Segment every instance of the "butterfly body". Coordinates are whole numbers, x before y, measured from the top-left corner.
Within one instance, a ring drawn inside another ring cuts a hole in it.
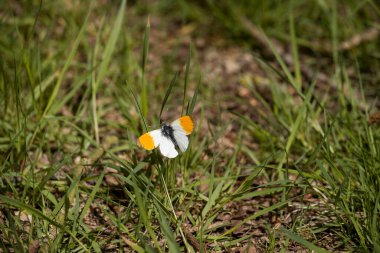
[[[161,131],[163,136],[168,138],[172,141],[176,148],[180,148],[179,147],[176,140],[174,136],[174,130],[172,126],[171,128],[171,126],[164,123],[161,128]]]
[[[151,150],[155,148],[159,147],[161,154],[169,158],[175,158],[178,154],[177,149],[183,152],[187,149],[189,142],[187,135],[191,134],[193,130],[194,126],[192,119],[188,116],[184,116],[169,124],[163,124],[160,129],[157,129],[144,134],[139,137],[139,142],[143,148],[147,150]]]

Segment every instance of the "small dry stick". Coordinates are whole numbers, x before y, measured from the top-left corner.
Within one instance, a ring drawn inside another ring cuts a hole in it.
[[[182,230],[183,230],[185,236],[191,245],[194,247],[197,252],[200,252],[206,253],[206,246],[204,243],[202,250],[203,251],[201,251],[201,247],[198,241],[192,234],[188,228],[184,226],[182,226]]]
[[[349,39],[345,41],[342,42],[339,47],[339,50],[343,51],[347,51],[353,48],[358,46],[364,42],[366,42],[374,40],[379,36],[380,32],[377,28],[371,28],[369,29],[364,31],[360,33],[355,35]]]

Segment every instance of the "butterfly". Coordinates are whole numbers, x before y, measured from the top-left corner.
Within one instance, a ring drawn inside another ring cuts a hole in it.
[[[142,135],[138,138],[139,143],[144,149],[149,150],[159,147],[161,154],[166,157],[170,158],[174,158],[178,155],[178,151],[185,152],[188,147],[189,141],[187,135],[191,134],[194,128],[194,124],[190,116],[183,116],[169,124],[162,124],[161,128],[146,133]]]

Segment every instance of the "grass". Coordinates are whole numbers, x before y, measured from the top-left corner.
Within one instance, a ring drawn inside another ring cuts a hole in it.
[[[86,4],[69,1],[14,3],[2,3],[11,12],[1,13],[0,51],[2,56],[0,74],[0,252],[97,252],[112,251],[163,252],[226,252],[236,250],[247,253],[251,249],[267,252],[308,250],[318,252],[342,251],[380,252],[380,232],[379,225],[380,135],[378,124],[368,125],[368,116],[376,107],[379,76],[378,46],[375,39],[343,51],[339,46],[366,27],[380,27],[375,16],[380,11],[373,1],[352,1],[346,3],[321,1],[313,3],[290,1],[285,3],[245,1],[225,1],[220,4],[208,0],[206,5],[185,1],[160,1],[151,5],[121,1],[118,5],[96,1]],[[159,127],[161,121],[169,122],[185,114],[192,115],[196,125],[188,150],[177,158],[169,160],[160,156],[159,151],[145,152],[135,142],[142,133]],[[221,40],[225,47],[232,45],[253,54],[260,71],[240,73],[234,82],[227,72],[211,81],[203,57],[216,40]],[[186,31],[160,36],[159,32],[176,23],[200,32],[194,37],[206,39],[206,50],[186,41]],[[245,23],[236,17],[244,18],[261,29],[269,56],[254,53],[256,45]],[[247,91],[252,104],[238,94],[239,90]],[[310,76],[305,70],[314,66],[317,72]],[[172,12],[173,8],[181,10],[181,16]],[[231,102],[234,109],[225,108]]]

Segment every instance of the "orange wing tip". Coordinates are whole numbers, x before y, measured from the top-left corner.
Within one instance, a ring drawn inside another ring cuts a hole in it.
[[[192,120],[190,116],[184,116],[179,119],[181,127],[182,127],[187,135],[191,134],[194,128],[194,125]]]
[[[153,150],[154,148],[154,142],[152,136],[148,133],[145,134],[139,137],[139,142],[144,149],[149,150]]]

